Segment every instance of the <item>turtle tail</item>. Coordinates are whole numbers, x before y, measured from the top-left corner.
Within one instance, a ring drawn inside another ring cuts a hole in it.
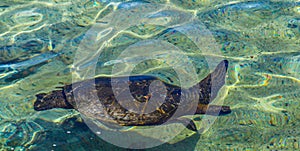
[[[39,111],[46,110],[54,108],[60,108],[69,109],[73,109],[73,106],[68,102],[64,93],[63,90],[55,90],[57,91],[52,91],[52,92],[47,94],[45,93],[41,93],[36,95],[36,100],[34,103],[34,110]]]

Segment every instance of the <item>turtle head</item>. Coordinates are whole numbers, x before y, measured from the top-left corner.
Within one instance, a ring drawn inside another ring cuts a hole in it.
[[[52,91],[52,92],[47,94],[45,93],[41,93],[36,95],[36,100],[34,103],[34,110],[39,111],[41,111],[55,108],[59,108],[72,109],[73,107],[66,99],[62,90],[55,90],[57,91]]]

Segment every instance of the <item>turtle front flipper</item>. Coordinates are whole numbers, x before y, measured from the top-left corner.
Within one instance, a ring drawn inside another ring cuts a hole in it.
[[[225,115],[231,113],[231,110],[229,106],[225,106],[213,105],[202,104],[198,104],[196,112],[196,114],[204,114],[217,116],[221,115]]]
[[[37,94],[36,97],[37,98],[35,102],[34,103],[34,110],[39,111],[46,110],[54,108],[58,108],[73,109],[73,106],[67,101],[65,96],[63,90],[55,90],[57,91],[52,91],[52,92],[48,94],[44,93]]]
[[[184,125],[187,129],[197,132],[197,127],[193,120],[186,117],[178,117],[180,118],[172,119],[172,121],[170,122],[175,123],[180,123]]]

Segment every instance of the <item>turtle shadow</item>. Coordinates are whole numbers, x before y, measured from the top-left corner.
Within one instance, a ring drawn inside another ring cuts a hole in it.
[[[107,142],[103,140],[90,130],[88,126],[83,122],[78,121],[76,117],[65,120],[62,124],[59,125],[52,122],[41,120],[43,119],[37,119],[35,122],[45,128],[44,132],[42,133],[43,139],[37,141],[34,145],[30,150],[36,151],[41,150],[58,150],[62,151],[77,150],[81,151],[82,150],[87,151],[91,150],[96,151],[108,150],[121,151],[154,151],[167,150],[171,151],[180,150],[191,151],[195,150],[195,148],[199,140],[201,135],[197,133],[179,142],[172,144],[165,143],[161,145],[152,148],[144,149],[127,149],[116,146]],[[142,143],[138,145],[143,145]]]
[[[166,143],[159,146],[152,148],[144,150],[147,151],[159,151],[163,150],[174,151],[183,150],[188,151],[192,151],[196,150],[196,146],[199,141],[201,135],[197,133],[195,133],[195,134],[183,140],[173,144],[170,144]]]

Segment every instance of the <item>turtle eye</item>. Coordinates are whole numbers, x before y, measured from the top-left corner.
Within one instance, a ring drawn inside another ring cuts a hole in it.
[[[48,94],[44,93],[39,93],[41,94],[37,94],[36,97],[39,99],[45,98],[43,97]]]

